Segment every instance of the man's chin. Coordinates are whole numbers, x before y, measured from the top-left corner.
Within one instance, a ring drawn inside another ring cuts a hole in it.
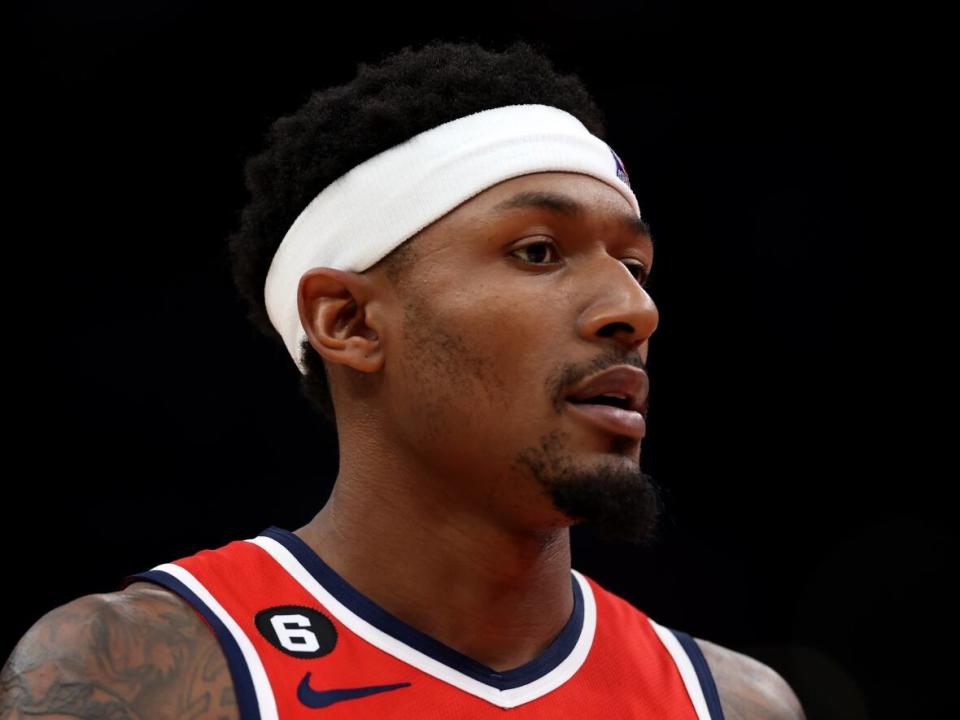
[[[537,445],[523,449],[517,456],[517,467],[525,467],[551,500],[555,509],[574,524],[589,525],[600,537],[639,545],[648,544],[654,540],[661,508],[659,491],[652,478],[641,470],[638,457],[639,447],[635,440],[620,437],[612,446],[608,443],[601,453],[586,453],[583,448],[572,449],[577,440],[567,433],[553,432],[542,437]]]
[[[631,477],[607,478],[597,482],[556,483],[547,489],[555,508],[571,519],[572,524],[588,527],[603,540],[626,543],[640,546],[652,544],[655,540],[662,508],[659,490],[651,477],[641,472]]]

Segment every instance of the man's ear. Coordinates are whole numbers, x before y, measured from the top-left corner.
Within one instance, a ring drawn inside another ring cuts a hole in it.
[[[375,294],[374,282],[363,274],[330,268],[313,268],[301,276],[298,288],[298,307],[300,318],[310,343],[326,361],[342,364],[362,372],[376,372],[382,367],[384,359],[379,330],[379,320],[371,314],[368,304]]]

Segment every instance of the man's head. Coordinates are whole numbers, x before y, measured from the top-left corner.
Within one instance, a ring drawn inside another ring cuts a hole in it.
[[[571,518],[592,521],[606,534],[638,542],[647,538],[657,511],[655,488],[639,468],[640,441],[591,424],[566,401],[575,383],[613,365],[646,366],[647,341],[657,325],[657,310],[642,285],[651,268],[653,248],[649,232],[622,194],[596,178],[573,172],[538,172],[496,183],[445,214],[362,274],[318,266],[304,275],[299,287],[300,320],[305,331],[303,392],[330,419],[335,414],[340,439],[362,444],[375,431],[380,452],[387,448],[423,478],[444,478],[444,487],[429,488],[465,513],[482,513],[518,530],[568,525]],[[263,283],[272,255],[291,223],[318,192],[356,165],[431,128],[489,108],[532,103],[554,106],[575,116],[598,138],[604,135],[599,113],[577,78],[558,76],[544,57],[522,43],[501,54],[473,46],[435,44],[418,52],[404,51],[374,68],[363,67],[352,84],[315,95],[298,113],[275,123],[268,149],[248,163],[248,184],[254,197],[231,244],[237,286],[250,303],[252,320],[264,326]]]

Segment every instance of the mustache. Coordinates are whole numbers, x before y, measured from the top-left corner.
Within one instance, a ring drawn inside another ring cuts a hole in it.
[[[626,365],[640,370],[649,376],[648,365],[638,351],[632,351],[624,354],[622,349],[614,348],[597,356],[584,366],[579,364],[567,364],[562,366],[559,371],[548,380],[550,396],[557,398],[556,404],[557,410],[561,410],[566,398],[567,389],[580,383],[587,378],[619,365]]]

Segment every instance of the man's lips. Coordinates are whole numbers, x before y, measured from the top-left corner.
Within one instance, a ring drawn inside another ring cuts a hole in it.
[[[648,378],[645,372],[637,368],[627,365],[617,365],[586,379],[568,393],[567,400],[575,402],[585,402],[602,395],[611,394],[624,396],[623,407],[628,410],[638,411],[645,407],[649,388]]]
[[[572,414],[608,432],[638,439],[644,437],[646,430],[644,412],[647,406],[649,383],[645,372],[629,365],[617,365],[586,379],[569,393],[567,401]],[[607,395],[609,404],[590,401]]]
[[[639,412],[606,405],[587,403],[576,403],[568,401],[568,406],[572,415],[591,423],[603,430],[616,434],[634,438],[639,440],[645,436],[646,430],[645,417]]]

